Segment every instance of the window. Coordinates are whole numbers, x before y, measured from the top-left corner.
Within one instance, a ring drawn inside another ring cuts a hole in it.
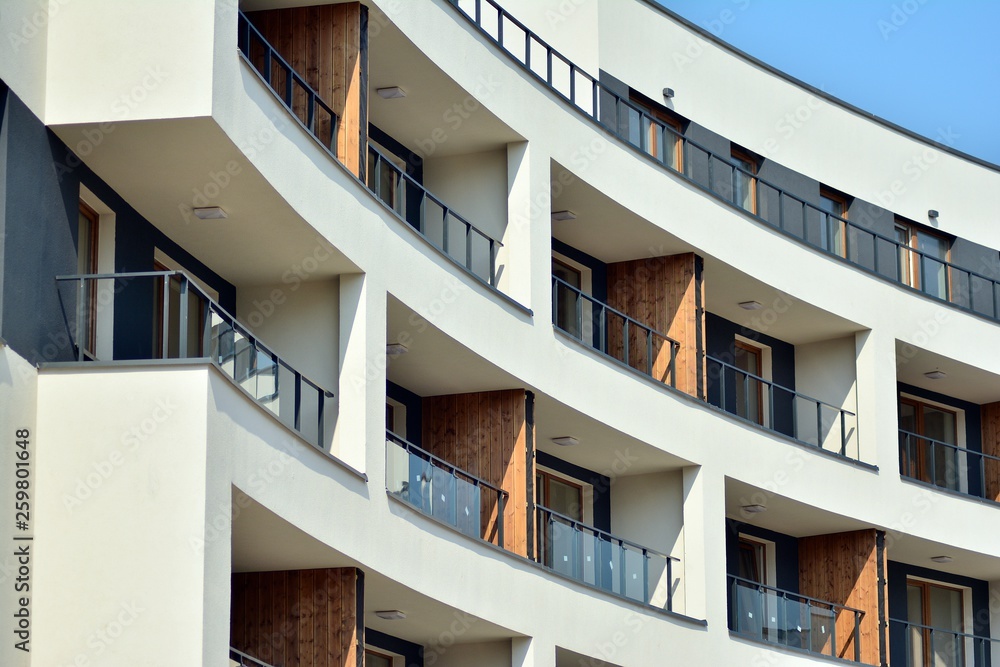
[[[950,251],[950,241],[943,236],[902,218],[896,218],[894,231],[896,239],[900,243],[897,261],[897,279],[936,298],[949,299],[949,285],[947,265]]]
[[[964,609],[963,590],[927,581],[907,579],[907,619],[910,624],[907,640],[910,659],[909,667],[959,667],[965,665],[965,641],[951,633],[962,633],[964,626]]]
[[[664,108],[643,97],[634,95],[629,98],[631,103],[642,111],[630,109],[630,142],[676,171],[683,171],[683,121]]]
[[[899,404],[899,423],[901,432],[901,475],[953,490],[960,491],[961,477],[961,463],[957,446],[957,434],[958,416],[956,411],[918,401],[914,399],[901,397]]]
[[[387,654],[379,652],[369,649],[365,649],[364,653],[365,663],[365,667],[393,667],[393,657]]]
[[[739,559],[738,566],[738,577],[756,583],[765,584],[767,571],[766,558],[766,545],[740,536],[738,544]]]
[[[408,185],[400,174],[406,173],[406,164],[405,160],[369,138],[369,142],[381,155],[377,155],[373,150],[368,152],[368,167],[367,171],[369,188],[388,206],[401,215],[406,213],[404,207],[405,189]]]
[[[93,209],[81,200],[79,206],[77,251],[78,255],[77,274],[98,274],[99,228],[99,216]],[[82,331],[77,332],[77,342],[89,359],[96,359],[97,302],[98,280],[89,280],[84,286],[84,303],[80,305],[84,314]]]
[[[846,256],[846,221],[848,214],[848,199],[845,195],[821,186],[820,193],[820,245],[823,249],[841,256]]]
[[[164,290],[164,278],[154,279],[153,358],[179,358],[181,331],[180,325],[181,303],[181,276],[168,277],[168,287]],[[185,332],[188,357],[205,356],[209,352],[203,349],[203,336],[205,328],[205,302],[198,290],[207,293],[211,299],[218,299],[218,293],[198,281],[180,265],[157,249],[155,255],[153,271],[184,271],[190,278],[188,290],[187,327]],[[230,335],[219,341],[219,351],[220,361],[224,361],[227,353],[231,361],[236,350],[222,350],[223,346],[240,345],[245,339],[239,335]],[[255,364],[257,360],[251,360],[248,350],[244,349],[241,356],[244,364]],[[250,376],[250,366],[245,366],[243,374],[235,376],[240,380]],[[165,328],[163,322],[165,296],[167,300],[167,322]],[[166,354],[164,354],[164,334],[166,334]]]
[[[747,152],[741,149],[733,148],[731,154],[732,163],[735,167],[732,171],[732,184],[733,202],[752,214],[757,214],[757,185],[756,181],[757,165],[757,160]]]
[[[580,556],[576,542],[576,533],[570,520],[580,522],[584,521],[583,490],[582,486],[543,471],[538,471],[535,478],[537,503],[551,513],[543,510],[538,512],[538,522],[539,552],[542,558],[542,563],[564,574],[571,576],[576,572],[577,560]]]
[[[579,292],[582,288],[582,272],[557,259],[552,258],[552,275],[563,282],[557,283],[556,296],[557,302],[554,316],[557,327],[578,338],[582,338],[582,318],[585,310],[582,298],[578,308]]]
[[[763,384],[758,378],[763,378],[763,349],[738,340],[734,344],[734,365],[738,370],[734,372],[735,377],[736,409],[737,416],[747,419],[757,424],[763,425]]]

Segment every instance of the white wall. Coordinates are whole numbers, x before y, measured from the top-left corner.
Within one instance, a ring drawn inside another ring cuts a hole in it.
[[[0,344],[0,422],[3,426],[0,454],[4,459],[0,467],[0,496],[9,502],[9,509],[0,513],[0,537],[6,546],[0,553],[0,614],[6,625],[6,638],[0,645],[0,664],[16,667],[28,667],[30,654],[15,648],[15,644],[25,638],[15,636],[15,613],[22,613],[19,601],[23,596],[29,599],[29,614],[35,613],[34,588],[38,581],[36,563],[29,564],[32,569],[29,581],[18,581],[20,564],[14,554],[16,547],[31,542],[14,542],[13,537],[30,536],[37,531],[37,505],[36,487],[38,478],[36,412],[37,373],[33,366],[4,345]],[[29,489],[29,531],[16,529],[14,509],[17,477],[15,464],[23,459],[17,455],[23,451],[28,451]],[[27,448],[17,446],[19,429],[28,429]],[[33,635],[28,646],[33,651],[36,647]],[[29,585],[27,590],[16,590],[17,586]],[[32,544],[31,551],[37,553]]]
[[[668,584],[674,592],[674,610],[684,613],[684,579],[683,474],[680,470],[661,473],[615,477],[611,488],[612,534],[681,559],[679,563],[673,563],[672,582],[667,582],[665,569],[660,559],[650,559],[650,581],[659,581],[653,601],[655,606],[666,607],[666,593]]]
[[[474,226],[494,239],[502,240],[507,224],[507,157],[505,149],[471,154],[429,158],[424,161],[424,186]],[[473,233],[473,265],[479,275],[487,275],[489,258],[488,243]],[[453,222],[449,228],[449,252],[461,261],[465,258],[464,226]],[[428,207],[428,214],[425,223],[427,236],[441,245],[441,223]]]
[[[449,647],[440,647],[432,655],[436,658],[432,660],[425,652],[425,665],[434,665],[438,667],[468,667],[472,665],[479,667],[511,667],[511,645],[509,641],[491,642],[460,644],[455,644]]]
[[[39,665],[97,664],[124,667],[150,661],[152,655],[165,664],[203,664],[205,566],[207,384],[209,367],[181,367],[170,369],[60,370],[41,373],[38,382],[38,441],[46,443],[37,454],[38,484],[35,577],[33,663]],[[228,587],[228,577],[216,583]]]
[[[48,124],[95,123],[145,119],[210,116],[212,107],[212,81],[215,50],[216,0],[173,0],[169,3],[133,2],[129,0],[108,0],[102,3],[62,1],[42,4],[59,6],[59,11],[50,14],[46,82],[45,119]]]
[[[795,346],[795,385],[798,392],[857,414],[857,399],[856,344],[853,336]],[[810,443],[816,443],[817,426],[816,403],[799,399],[796,403],[799,438]],[[823,421],[822,448],[839,452],[842,446],[840,416],[831,408],[823,407],[822,412]],[[845,415],[845,429],[848,435],[847,454],[853,457],[858,457],[858,441],[859,435],[856,418]]]
[[[0,59],[0,76],[37,117],[44,119],[45,108],[46,68],[49,26],[63,9],[63,2],[41,3],[36,0],[5,0],[0,15]]]

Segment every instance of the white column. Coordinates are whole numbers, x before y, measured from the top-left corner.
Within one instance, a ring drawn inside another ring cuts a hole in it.
[[[386,337],[386,294],[383,288],[375,286],[372,278],[365,274],[351,274],[340,277],[340,371],[337,422],[333,437],[332,454],[358,470],[368,473],[371,479],[382,479],[384,475],[385,398],[387,358],[385,353]]]
[[[681,564],[685,590],[684,611],[685,615],[695,618],[708,620],[710,626],[727,627],[728,612],[726,602],[726,543],[725,488],[723,475],[710,476],[702,466],[688,466],[683,471],[684,558]]]
[[[898,441],[896,360],[895,339],[883,331],[872,331],[856,333],[858,440],[861,460],[867,463],[878,465],[883,474],[894,476],[898,470]]]
[[[524,637],[517,637],[511,639],[511,667],[555,667],[555,646],[549,643],[545,643],[538,638]]]
[[[508,222],[498,263],[498,269],[502,267],[499,284],[500,290],[534,311],[535,323],[551,323],[551,291],[550,287],[551,261],[551,197],[549,157],[525,142],[507,144],[508,179]]]

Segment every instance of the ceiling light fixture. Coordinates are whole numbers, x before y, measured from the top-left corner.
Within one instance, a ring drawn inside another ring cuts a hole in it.
[[[753,300],[741,302],[737,305],[746,310],[759,310],[763,308],[763,305],[759,302]]]
[[[954,558],[946,555],[939,555],[941,556],[936,556],[929,558],[934,562],[944,564],[953,562]]]
[[[924,373],[925,377],[932,380],[938,380],[947,377],[947,373],[940,370],[934,369],[936,370]]]
[[[564,436],[560,437],[551,438],[552,442],[560,446],[566,447],[571,446],[575,446],[579,444],[579,439],[575,437],[571,436]]]
[[[225,219],[228,217],[225,210],[218,206],[213,206],[209,207],[194,208],[193,212],[196,217],[203,220]]]
[[[406,91],[398,86],[393,86],[391,87],[385,87],[376,89],[377,94],[384,99],[398,99],[406,97]]]
[[[747,505],[743,505],[741,508],[745,513],[750,514],[756,514],[765,512],[768,508],[764,505],[760,504],[751,504]]]
[[[386,352],[387,356],[398,356],[404,354],[408,352],[408,347],[400,343],[388,343],[386,346]]]
[[[374,612],[377,617],[387,620],[402,620],[406,618],[406,613],[400,610],[381,610]]]
[[[577,217],[576,213],[570,210],[563,210],[559,211],[555,211],[551,213],[551,219],[554,221],[564,221],[575,220]]]

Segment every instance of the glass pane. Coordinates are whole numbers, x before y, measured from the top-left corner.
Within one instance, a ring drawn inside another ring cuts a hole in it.
[[[936,443],[927,442],[926,448],[928,471],[932,481],[938,486],[958,490],[960,483],[960,468],[959,453],[957,449]],[[956,414],[928,406],[922,406],[924,430],[923,434],[930,438],[950,444],[956,444]]]
[[[548,556],[550,568],[566,576],[575,577],[577,562],[576,531],[571,525],[553,517],[549,525]]]
[[[447,471],[435,466],[428,466],[430,471],[431,485],[429,496],[430,504],[430,514],[436,518],[457,527],[455,478]]]
[[[912,253],[906,249],[909,245],[910,241],[910,232],[908,227],[896,226],[894,230],[896,239],[899,243],[898,249],[897,268],[897,278],[902,282],[909,285],[913,285],[911,278],[912,274],[911,265],[911,257]]]
[[[734,615],[735,631],[749,635],[763,638],[763,596],[757,587],[743,582],[736,582],[734,593],[735,614]]]
[[[809,640],[810,650],[827,655],[834,655],[835,651],[832,641],[835,618],[832,610],[814,607],[809,607],[808,616],[810,623],[810,635]]]
[[[734,372],[736,399],[736,414],[755,423],[762,423],[761,396],[761,385],[760,381],[750,376],[758,376],[760,369],[760,353],[740,347],[736,347],[734,364],[741,372]]]
[[[581,335],[580,328],[577,324],[578,293],[564,285],[559,285],[557,291],[557,327],[577,337]],[[552,270],[554,276],[579,290],[581,286],[581,273],[553,259]],[[579,307],[582,309],[582,302]]]
[[[750,162],[734,156],[733,163],[738,169],[733,169],[733,201],[739,206],[752,213],[755,212],[754,193],[754,178],[752,175],[755,171],[754,165]]]
[[[581,492],[580,488],[551,477],[548,480],[548,496],[545,500],[548,508],[578,521],[583,521],[582,511]]]
[[[624,558],[625,572],[625,596],[637,601],[646,602],[646,557],[639,551],[625,546]]]
[[[409,485],[409,455],[403,447],[392,441],[387,441],[386,480],[386,485],[389,493],[401,499],[409,501],[408,493]]]
[[[481,517],[480,488],[465,479],[456,477],[455,481],[456,499],[456,516],[457,520],[456,527],[464,534],[477,538],[481,537]]]
[[[919,264],[919,271],[921,275],[921,288],[925,293],[944,299],[948,298],[947,281],[947,268],[944,264],[947,258],[948,242],[940,237],[917,231],[916,236],[917,249],[926,254],[917,257]]]
[[[923,629],[910,626],[908,630],[907,645],[909,657],[909,667],[924,667],[924,654]],[[922,586],[907,585],[907,620],[911,623],[923,626],[923,610],[924,606]]]
[[[928,586],[930,625],[935,629],[930,635],[928,641],[934,667],[958,667],[964,664],[964,643],[957,633],[961,633],[963,624],[962,591],[936,586]]]

